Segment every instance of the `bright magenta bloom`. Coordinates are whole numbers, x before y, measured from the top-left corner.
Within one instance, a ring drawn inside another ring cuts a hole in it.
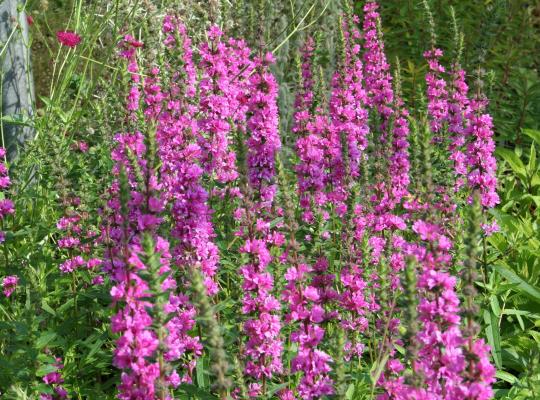
[[[16,288],[18,283],[19,278],[16,276],[8,276],[3,279],[2,284],[4,295],[8,298],[13,292]]]
[[[74,32],[68,31],[59,31],[56,35],[58,40],[61,45],[66,46],[72,48],[76,47],[81,41],[81,36]]]

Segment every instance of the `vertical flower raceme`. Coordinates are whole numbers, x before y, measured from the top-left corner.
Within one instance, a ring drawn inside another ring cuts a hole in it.
[[[70,257],[59,266],[61,273],[69,273],[74,271],[83,266],[85,266],[88,270],[92,270],[102,264],[99,258],[90,258],[91,248],[89,241],[96,238],[99,234],[86,228],[86,220],[88,217],[88,212],[82,212],[77,209],[80,204],[80,199],[76,197],[65,199],[66,213],[57,223],[57,228],[65,235],[58,240],[58,247],[67,251]],[[97,284],[101,282],[102,277],[96,274],[92,283]]]
[[[389,70],[390,66],[386,58],[384,51],[384,43],[382,40],[382,34],[379,29],[379,24],[380,16],[378,12],[378,4],[374,1],[368,1],[364,6],[364,19],[363,24],[364,46],[364,70],[366,89],[368,94],[369,104],[377,110],[381,116],[383,127],[392,113],[391,105],[394,97],[392,86],[392,78]]]
[[[315,212],[321,208],[327,201],[327,197],[325,191],[327,181],[326,164],[326,156],[328,152],[328,145],[327,134],[331,128],[325,115],[314,115],[314,119],[306,124],[306,136],[299,138],[296,144],[296,149],[299,159],[299,163],[296,167],[296,171],[298,175],[298,187],[300,199],[300,206],[304,210],[303,221],[311,223],[315,220]]]
[[[248,102],[248,113],[249,117],[247,123],[248,137],[246,141],[247,149],[248,184],[256,191],[263,206],[272,204],[276,190],[275,180],[275,158],[281,146],[279,131],[279,125],[277,101],[278,89],[277,83],[274,77],[268,70],[267,64],[273,62],[272,54],[267,54],[263,59],[256,60],[257,67],[250,79],[250,94]]]
[[[190,282],[190,268],[196,268],[201,272],[207,295],[214,295],[218,290],[215,276],[219,257],[217,247],[213,242],[214,234],[210,208],[207,203],[208,195],[201,182],[203,171],[201,164],[202,152],[197,142],[198,126],[195,116],[196,108],[193,97],[197,89],[196,70],[193,61],[193,50],[185,26],[174,17],[166,16],[163,23],[164,42],[168,56],[161,70],[153,67],[145,81],[145,116],[150,125],[156,128],[156,151],[161,163],[160,170],[160,181],[162,185],[162,199],[169,204],[172,218],[171,236],[177,241],[173,251],[175,267],[180,268],[179,281],[179,288],[192,288]],[[165,307],[166,312],[173,315],[166,324],[167,331],[165,361],[181,360],[186,373],[180,376],[174,372],[175,382],[190,382],[196,358],[201,355],[202,345],[198,336],[192,334],[195,324],[196,310],[185,290],[172,289],[169,300]]]
[[[159,222],[159,218],[149,211],[145,212],[146,204],[151,204],[154,209],[161,207],[158,198],[147,196],[143,189],[138,187],[136,175],[140,171],[141,165],[133,165],[129,160],[129,155],[143,158],[145,149],[142,134],[138,133],[117,135],[118,144],[113,154],[113,159],[117,162],[115,172],[118,177],[111,189],[113,198],[107,203],[110,210],[110,220],[104,230],[105,242],[108,246],[104,259],[104,268],[110,275],[114,285],[111,292],[114,303],[119,305],[118,311],[112,318],[112,331],[120,335],[116,343],[113,361],[114,365],[123,370],[118,397],[122,399],[153,398],[156,394],[156,384],[162,373],[160,366],[153,358],[160,344],[157,336],[152,327],[153,319],[149,312],[152,307],[149,283],[140,276],[148,269],[143,261],[142,232],[155,229]],[[154,178],[151,182],[154,190],[157,183]]]
[[[410,166],[408,150],[409,146],[408,138],[410,130],[408,121],[409,113],[402,103],[401,99],[396,96],[395,105],[395,111],[393,117],[392,137],[389,157],[388,168],[389,181],[385,184],[389,186],[383,191],[387,199],[386,203],[389,210],[395,209],[408,196],[409,192],[410,176],[409,177]]]
[[[475,301],[476,291],[475,282],[478,278],[477,265],[476,261],[480,255],[478,244],[481,237],[481,226],[482,218],[478,195],[475,197],[467,222],[467,228],[464,242],[465,252],[462,273],[464,303],[461,309],[464,321],[462,329],[464,339],[463,348],[465,363],[462,373],[463,382],[461,386],[463,398],[474,400],[487,400],[493,397],[492,385],[495,380],[495,369],[490,361],[490,348],[482,338],[477,338],[480,331],[480,326],[475,320],[479,313],[479,308]]]
[[[313,94],[314,85],[313,68],[312,64],[313,60],[313,55],[315,48],[315,43],[313,38],[309,36],[300,50],[301,54],[301,57],[299,61],[299,72],[297,93],[295,97],[295,105],[294,124],[292,129],[294,134],[302,135],[305,129],[305,125],[309,119],[310,111],[312,107],[314,92]]]
[[[280,337],[281,323],[279,314],[280,304],[272,294],[273,284],[273,277],[267,269],[272,259],[264,239],[247,239],[244,245],[240,248],[240,252],[249,255],[250,262],[242,267],[240,271],[243,277],[243,288],[245,292],[242,301],[243,305],[242,310],[244,314],[253,316],[244,323],[244,332],[248,339],[246,344],[245,353],[248,359],[246,366],[246,373],[256,379],[270,379],[275,374],[282,373],[282,363],[281,359],[283,347]],[[256,314],[257,318],[253,318]]]
[[[373,132],[380,131],[379,137],[374,137],[376,148],[373,163],[379,165],[385,164],[382,160],[386,160],[386,167],[387,171],[378,171],[377,176],[381,175],[379,181],[374,183],[374,199],[376,212],[382,212],[395,207],[408,193],[409,176],[408,143],[409,126],[408,119],[409,114],[399,96],[395,94],[392,85],[392,79],[384,50],[384,44],[379,26],[378,4],[374,1],[370,1],[365,4],[364,9],[363,35],[364,39],[364,76],[369,105],[375,112],[375,121],[379,121],[382,125],[373,127]],[[390,179],[383,179],[382,174],[386,174]]]
[[[167,333],[176,330],[175,312],[181,300],[174,296],[164,296],[160,293],[170,294],[177,284],[171,276],[169,243],[156,232],[162,221],[161,214],[166,206],[162,193],[162,187],[157,174],[155,134],[151,127],[145,135],[135,129],[131,132],[116,135],[117,143],[112,155],[115,165],[113,172],[116,178],[112,185],[108,205],[108,220],[103,228],[103,239],[106,249],[104,256],[104,270],[110,274],[113,285],[111,292],[114,303],[118,305],[118,311],[112,318],[112,331],[119,334],[113,360],[114,365],[123,370],[119,387],[119,399],[157,398],[168,399],[167,386],[180,384],[180,377],[168,364],[180,357],[186,350],[170,339],[175,337]],[[135,56],[128,38],[124,44],[129,48],[122,53],[128,60],[133,86],[137,86],[139,80]],[[128,98],[128,114],[136,113],[139,102],[131,102],[132,89]]]
[[[439,399],[454,398],[454,391],[458,389],[461,381],[460,372],[463,367],[464,359],[461,350],[461,338],[459,308],[459,299],[455,291],[456,279],[448,271],[448,267],[451,261],[449,251],[452,245],[449,239],[440,231],[440,226],[419,220],[414,224],[413,229],[426,244],[426,248],[417,247],[414,251],[422,269],[419,276],[417,285],[420,297],[418,308],[419,318],[421,326],[416,339],[420,345],[417,360],[413,360],[414,371],[421,376],[429,394]]]
[[[331,127],[327,117],[320,106],[316,110],[314,91],[314,68],[313,64],[314,41],[310,36],[302,48],[301,73],[301,88],[296,95],[293,131],[298,137],[296,143],[296,150],[299,160],[296,170],[298,178],[298,189],[301,207],[303,211],[303,220],[307,222],[314,222],[314,211],[326,203],[325,187],[327,182],[326,165],[326,158],[328,151],[327,134]]]
[[[227,42],[222,41],[223,33],[217,26],[212,26],[208,32],[209,42],[201,45],[200,50],[202,75],[199,86],[200,90],[200,106],[199,131],[200,145],[203,150],[203,166],[206,173],[215,175],[215,179],[221,183],[231,183],[239,176],[236,167],[236,155],[232,147],[231,137],[235,129],[233,125],[235,121],[244,119],[245,104],[242,104],[243,96],[242,86],[252,70],[252,62],[249,57],[250,50],[243,41],[231,39]]]
[[[461,348],[462,340],[459,311],[459,299],[455,291],[456,278],[447,271],[451,261],[450,249],[452,244],[439,225],[419,219],[413,224],[413,230],[418,236],[421,244],[410,243],[407,247],[407,253],[416,259],[421,268],[418,278],[417,287],[419,298],[418,311],[419,329],[411,343],[418,346],[416,358],[411,360],[413,376],[406,379],[401,375],[403,367],[393,371],[397,375],[393,378],[383,377],[381,383],[386,393],[379,398],[383,399],[456,399],[461,382],[461,373],[465,362]]]
[[[428,112],[430,119],[430,124],[432,132],[439,133],[446,122],[447,122],[449,110],[447,84],[443,75],[446,71],[444,67],[440,64],[440,59],[444,53],[439,48],[433,48],[433,49],[425,52],[424,54],[429,66],[429,71],[426,75],[427,90]]]
[[[494,156],[495,146],[495,142],[493,139],[493,128],[492,117],[485,112],[487,105],[487,100],[478,96],[471,100],[470,107],[468,130],[469,139],[466,150],[466,156],[468,167],[467,181],[471,192],[478,190],[480,194],[481,205],[486,208],[491,208],[499,203],[499,197],[496,190],[497,186],[496,169],[496,160]]]
[[[139,107],[140,95],[140,89],[139,85],[140,79],[136,55],[137,49],[142,47],[143,43],[137,40],[129,34],[124,36],[123,40],[120,42],[119,46],[121,51],[119,55],[128,61],[128,65],[127,69],[130,75],[130,90],[127,99],[127,103],[126,107],[129,113],[128,118],[131,119],[135,118],[134,113]]]
[[[349,195],[351,179],[357,178],[359,174],[360,157],[367,146],[368,122],[368,115],[366,107],[367,97],[363,84],[363,65],[359,55],[360,47],[358,43],[360,35],[359,31],[353,27],[357,21],[354,16],[349,22],[346,17],[342,23],[342,48],[341,60],[338,60],[338,68],[332,77],[332,90],[329,107],[332,128],[329,132],[328,142],[329,162],[329,172],[332,191],[329,195],[329,200],[333,202],[338,215],[343,216],[346,211],[346,200]]]
[[[0,201],[0,226],[4,229],[4,220],[7,215],[15,213],[14,204],[11,200],[4,197],[2,192],[2,198]],[[10,297],[18,285],[19,277],[15,275],[11,275],[3,278],[2,285],[3,292],[6,297]],[[4,162],[0,162],[0,191],[4,191],[12,184],[8,174],[8,170]],[[0,243],[5,242],[5,232],[0,229]],[[0,147],[0,158],[5,158],[6,153],[4,148]]]
[[[470,115],[470,102],[468,96],[468,86],[465,80],[465,71],[455,64],[450,74],[452,80],[449,86],[448,115],[448,131],[450,135],[449,150],[450,154],[449,158],[453,163],[454,172],[456,176],[455,186],[455,190],[459,190],[465,183],[465,179],[467,172],[467,167],[465,151],[465,146],[467,138],[467,116]]]
[[[173,237],[178,240],[174,253],[178,265],[185,271],[194,264],[202,273],[208,295],[216,295],[218,288],[215,279],[219,257],[218,250],[213,240],[215,235],[211,217],[212,213],[208,203],[208,193],[202,184],[204,151],[199,142],[200,127],[195,117],[196,107],[190,100],[196,89],[196,71],[193,63],[191,43],[184,26],[169,16],[165,20],[163,28],[167,37],[165,41],[171,52],[177,52],[176,57],[181,59],[181,65],[173,74],[169,87],[161,91],[168,94],[164,100],[167,104],[157,121],[157,138],[159,155],[162,163],[161,172],[166,196],[172,204],[172,213],[174,224],[172,232]]]
[[[249,317],[244,324],[244,332],[248,339],[245,346],[246,366],[246,373],[252,377],[263,382],[261,387],[251,385],[256,392],[265,391],[265,382],[282,371],[282,358],[283,344],[280,337],[281,323],[279,312],[281,305],[272,293],[274,286],[274,279],[268,268],[273,260],[269,250],[273,245],[279,246],[283,241],[280,234],[271,230],[270,225],[276,189],[275,180],[275,158],[281,145],[278,128],[277,91],[277,84],[274,77],[268,70],[268,64],[273,62],[273,57],[269,54],[262,59],[255,60],[256,67],[254,73],[250,78],[250,93],[248,101],[247,138],[247,187],[243,194],[244,208],[239,210],[245,225],[243,234],[246,238],[240,252],[248,255],[248,263],[240,269],[243,279],[244,295],[242,301],[242,312]]]

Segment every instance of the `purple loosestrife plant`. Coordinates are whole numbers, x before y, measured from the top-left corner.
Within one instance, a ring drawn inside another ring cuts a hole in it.
[[[208,192],[202,185],[204,151],[200,144],[200,126],[196,118],[197,106],[190,101],[197,89],[196,71],[193,63],[191,41],[187,35],[185,27],[171,17],[166,17],[163,27],[166,36],[165,43],[170,52],[178,52],[183,65],[171,75],[170,87],[160,91],[166,94],[161,113],[153,116],[157,121],[157,130],[158,149],[162,163],[161,172],[167,198],[172,204],[172,213],[174,224],[172,236],[179,241],[174,250],[175,257],[179,266],[185,271],[195,263],[201,271],[208,295],[215,295],[219,289],[215,280],[219,258],[218,250],[213,240],[215,235],[211,217],[211,211],[208,205]]]
[[[244,323],[244,332],[248,339],[244,349],[246,360],[246,374],[257,380],[262,380],[261,388],[252,385],[252,391],[264,393],[266,389],[266,381],[271,379],[274,375],[283,373],[282,360],[283,343],[280,334],[281,328],[280,311],[281,305],[272,293],[274,286],[274,279],[268,268],[272,260],[269,249],[274,245],[280,246],[283,242],[282,235],[271,230],[269,224],[272,214],[276,189],[275,178],[275,157],[281,146],[278,128],[277,83],[267,66],[274,61],[271,54],[266,54],[264,58],[255,60],[256,69],[250,79],[250,86],[248,104],[247,135],[247,187],[243,196],[245,208],[239,210],[245,225],[244,232],[245,242],[239,251],[248,255],[248,263],[239,268],[244,280],[242,286],[244,292],[241,311],[249,317]]]
[[[173,344],[167,337],[167,332],[175,326],[171,321],[165,326],[166,315],[175,311],[176,299],[168,294],[177,285],[171,275],[169,243],[157,234],[165,204],[155,162],[155,131],[150,131],[145,136],[133,126],[134,131],[116,135],[117,145],[112,154],[115,165],[113,172],[116,178],[111,188],[111,197],[108,203],[109,220],[103,230],[104,241],[107,246],[104,257],[104,270],[109,273],[114,285],[111,292],[114,303],[120,307],[112,319],[112,331],[119,334],[113,359],[114,365],[123,370],[119,390],[119,399],[157,398],[168,399],[167,386],[180,384],[179,376],[167,363],[176,357],[169,355]],[[135,51],[138,46],[131,37],[126,37],[123,42],[124,50],[121,54],[128,59],[128,69],[131,74],[133,87],[128,98],[128,115],[135,126],[138,110],[132,100],[132,93],[140,93],[138,86],[140,82]]]
[[[299,202],[303,212],[302,219],[309,224],[315,220],[315,214],[327,201],[324,189],[327,182],[326,170],[326,157],[328,148],[327,133],[330,127],[327,118],[322,109],[316,105],[314,96],[314,79],[313,54],[315,45],[313,38],[309,37],[302,48],[301,71],[300,83],[302,88],[296,96],[293,131],[298,137],[296,143],[296,152],[299,158],[299,162],[296,168],[298,183]]]
[[[430,67],[426,76],[427,110],[420,122],[411,116],[401,95],[399,63],[392,78],[384,49],[377,2],[371,0],[364,5],[363,31],[358,31],[359,18],[345,13],[342,20],[339,55],[327,95],[320,49],[309,35],[301,50],[298,87],[293,118],[297,163],[294,189],[287,187],[288,173],[279,168],[279,191],[276,182],[276,158],[281,148],[279,131],[278,84],[270,69],[274,60],[271,54],[254,56],[243,40],[229,38],[214,24],[195,46],[178,17],[166,16],[163,23],[164,56],[140,74],[136,54],[142,43],[127,35],[121,45],[131,79],[125,131],[116,137],[114,178],[101,239],[106,248],[102,263],[113,284],[112,295],[117,311],[112,320],[112,329],[118,336],[113,361],[122,371],[119,399],[169,398],[170,388],[192,381],[193,370],[204,350],[220,383],[211,389],[223,397],[266,397],[313,399],[344,394],[347,366],[373,364],[370,373],[372,394],[382,399],[490,399],[494,370],[489,361],[489,348],[472,330],[467,310],[472,309],[470,297],[463,307],[456,292],[460,283],[452,267],[458,262],[451,238],[462,210],[470,206],[455,189],[479,192],[484,210],[497,205],[493,129],[484,98],[468,99],[464,73],[456,64],[448,75],[440,62],[442,51],[434,48],[424,54]],[[240,291],[241,316],[234,320],[239,353],[231,356],[236,362],[236,387],[231,394],[225,346],[231,335],[220,336],[221,315],[214,315],[214,305],[234,290]],[[451,164],[442,166],[456,177],[440,183],[429,158],[432,147],[445,145]],[[58,227],[66,233],[60,245],[70,252],[77,246],[79,220],[68,212]],[[426,129],[418,144],[424,163],[411,158],[422,182],[411,186],[409,148],[418,125]],[[236,265],[238,283],[223,279]],[[471,274],[462,276],[468,287],[475,282]],[[85,252],[70,258],[86,263]],[[273,389],[284,382],[288,386],[271,395]],[[234,218],[238,231],[228,230]],[[74,270],[76,265],[66,264],[63,269]]]

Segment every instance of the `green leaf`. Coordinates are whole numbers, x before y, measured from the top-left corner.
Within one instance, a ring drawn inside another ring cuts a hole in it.
[[[498,320],[494,313],[484,309],[484,320],[486,324],[486,335],[491,348],[494,360],[497,368],[502,370],[502,360],[500,338],[499,328],[498,324]]]
[[[50,373],[57,371],[58,369],[55,365],[50,364],[44,365],[43,365],[37,369],[36,374],[38,377],[42,377]]]
[[[370,371],[370,375],[372,382],[373,385],[375,386],[379,380],[380,377],[384,369],[389,358],[389,353],[386,353],[380,362],[381,363],[374,363]]]
[[[523,129],[523,133],[524,133],[532,139],[538,144],[540,145],[540,131],[531,129]]]
[[[537,167],[536,164],[536,151],[534,143],[533,145],[532,143],[529,157],[528,168],[529,174],[531,174],[531,175],[535,172]]]
[[[348,388],[345,394],[345,398],[348,400],[352,400],[355,392],[355,385],[352,383],[351,383]]]
[[[45,299],[42,300],[42,304],[41,306],[43,310],[54,316],[56,316],[56,312],[49,306]]]
[[[217,397],[206,391],[193,385],[187,384],[183,384],[179,386],[179,389],[183,390],[192,396],[193,396],[197,399],[204,400],[217,400]]]
[[[499,370],[500,371],[496,371],[496,378],[503,380],[511,384],[514,384],[518,382],[518,378],[511,374],[507,372]]]
[[[207,387],[206,383],[204,365],[204,358],[199,358],[196,363],[196,371],[197,385],[199,388],[203,388]]]
[[[59,312],[62,314],[73,305],[74,301],[74,299],[72,298],[67,301],[61,306],[58,308],[58,312]]]
[[[499,317],[501,313],[500,305],[499,304],[498,299],[495,295],[491,295],[490,298],[490,302],[492,310],[496,317]]]
[[[507,267],[498,263],[497,265],[494,265],[494,269],[501,275],[505,278],[512,283],[516,284],[516,290],[532,299],[533,300],[540,303],[540,289],[530,284],[520,277],[513,271]]]
[[[270,229],[274,228],[275,226],[284,220],[284,218],[283,217],[279,217],[277,218],[276,218],[270,222]]]
[[[85,358],[88,362],[92,356],[100,349],[105,342],[104,340],[98,339],[90,348],[90,350],[88,354],[87,354]]]
[[[35,343],[35,347],[39,350],[45,347],[57,337],[55,336],[57,336],[55,332],[45,332],[37,339]]]
[[[290,383],[286,382],[285,383],[269,385],[268,391],[268,395],[271,396],[283,389],[285,389],[289,384]]]
[[[22,114],[14,114],[12,115],[5,115],[0,118],[1,122],[13,125],[26,126],[32,127],[31,119],[27,116]]]
[[[526,176],[526,171],[525,166],[521,160],[515,152],[511,150],[503,148],[499,148],[496,150],[496,154],[503,158],[510,166],[515,173],[522,176],[524,179]]]

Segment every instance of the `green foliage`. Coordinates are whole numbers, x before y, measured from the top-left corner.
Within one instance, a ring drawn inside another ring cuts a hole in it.
[[[533,142],[526,153],[519,146],[512,150],[499,147],[497,152],[501,160],[499,172],[501,187],[501,204],[495,214],[502,230],[489,239],[490,249],[489,259],[494,267],[489,273],[486,297],[500,332],[501,368],[497,375],[501,381],[501,387],[512,385],[511,389],[501,389],[498,393],[499,398],[535,398],[540,391],[540,371],[537,360],[540,356],[540,239],[538,235],[540,219],[538,215],[540,180],[540,169],[536,155],[540,145],[540,131],[524,130],[523,134],[527,135]]]

